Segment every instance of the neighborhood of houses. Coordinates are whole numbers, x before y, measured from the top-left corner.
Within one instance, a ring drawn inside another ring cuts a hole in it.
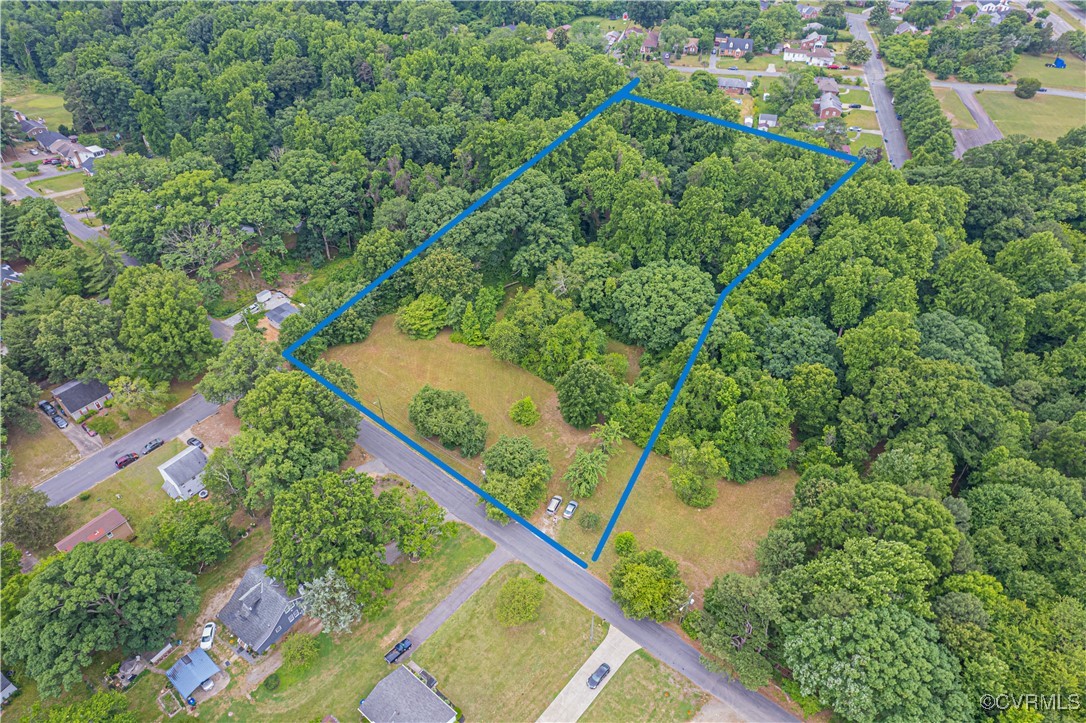
[[[23,133],[30,139],[37,142],[42,150],[57,155],[68,165],[82,170],[89,175],[94,175],[94,160],[107,155],[107,150],[96,145],[85,146],[79,143],[77,136],[66,136],[54,130],[49,130],[42,119],[32,119],[15,110],[14,115]]]

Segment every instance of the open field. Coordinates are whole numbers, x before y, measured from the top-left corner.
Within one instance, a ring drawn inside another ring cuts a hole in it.
[[[851,110],[841,116],[848,126],[855,126],[867,130],[880,130],[878,120],[875,112],[866,110]]]
[[[41,180],[30,183],[29,187],[41,193],[45,193],[74,190],[83,187],[86,177],[84,173],[78,171],[76,172],[64,174]]]
[[[451,617],[414,655],[414,660],[439,680],[438,688],[463,710],[466,719],[478,721],[528,721],[537,719],[606,635],[606,628],[602,621],[558,589],[547,583],[538,621],[511,628],[498,624],[495,617],[496,599],[502,584],[511,578],[532,576],[532,571],[522,564],[514,563],[502,568]]]
[[[1020,134],[1054,141],[1072,129],[1083,124],[1086,101],[1080,99],[1040,94],[1029,100],[1017,98],[1013,93],[999,92],[983,92],[977,92],[977,98],[992,120],[1004,135]]]
[[[60,124],[72,126],[72,115],[64,106],[64,100],[62,94],[46,92],[48,87],[34,81],[11,77],[4,77],[5,105],[22,112],[32,119],[42,117],[50,130],[57,130]]]
[[[709,696],[670,668],[656,660],[643,650],[638,650],[627,659],[583,715],[582,720],[598,723],[625,723],[629,721],[642,720],[665,722],[691,720],[708,700]]]
[[[89,205],[89,200],[84,191],[69,194],[59,197],[53,199],[56,204],[69,213],[75,213],[77,209]]]
[[[447,331],[431,341],[412,340],[395,330],[391,315],[379,318],[366,342],[334,348],[324,355],[350,368],[359,384],[359,401],[384,413],[385,418],[418,440],[406,415],[411,397],[425,384],[465,392],[473,406],[489,423],[487,445],[494,443],[500,434],[529,436],[536,445],[546,448],[556,472],[548,487],[548,496],[557,494],[569,499],[569,490],[561,478],[577,447],[593,444],[588,432],[571,428],[560,418],[553,386],[517,366],[495,359],[487,348],[471,348],[450,342]],[[741,485],[721,483],[719,500],[705,511],[689,508],[677,499],[667,477],[668,459],[652,453],[614,532],[633,530],[645,547],[658,547],[679,560],[686,583],[698,591],[724,571],[754,571],[753,548],[777,518],[788,512],[796,477],[791,472]],[[607,476],[590,499],[583,500],[573,520],[544,516],[542,506],[531,519],[584,559],[588,561],[642,451],[628,439],[609,463]],[[542,412],[543,420],[532,428],[517,427],[507,416],[510,405],[529,394]],[[437,444],[428,442],[424,445],[470,479],[480,481],[480,459],[465,460]],[[590,569],[604,579],[614,560],[610,548]],[[587,533],[576,522],[592,511],[601,517],[601,528]]]
[[[977,125],[972,116],[961,100],[956,91],[950,88],[932,88],[935,95],[944,113],[950,121],[952,128],[963,129],[976,129]]]
[[[35,412],[35,419],[41,425],[36,432],[30,433],[13,424],[8,433],[7,448],[12,454],[13,459],[11,479],[15,484],[35,485],[45,480],[78,460],[79,456],[77,449],[53,423],[42,414]]]
[[[594,23],[600,27],[601,35],[614,30],[620,32],[633,23],[632,21],[622,20],[620,16],[615,20],[610,20],[600,16],[587,15],[574,19],[571,24],[582,22],[589,22]]]
[[[403,561],[392,569],[394,585],[389,594],[389,605],[374,620],[362,623],[352,632],[334,639],[327,634],[318,635],[320,657],[304,671],[280,671],[281,685],[274,693],[258,687],[252,694],[252,701],[228,691],[202,705],[201,715],[214,720],[257,721],[285,721],[316,720],[330,713],[344,721],[357,719],[357,704],[391,669],[382,658],[387,649],[408,632],[473,569],[494,549],[493,542],[460,524],[457,536],[445,542],[433,556],[415,564]]]
[[[848,144],[853,154],[856,154],[860,150],[867,147],[878,148],[883,147],[883,141],[882,136],[874,133],[867,133],[862,132],[858,133],[848,133],[849,139]]]
[[[1040,80],[1044,87],[1086,90],[1086,62],[1070,54],[1062,56],[1066,63],[1067,67],[1063,69],[1049,68],[1045,67],[1046,63],[1052,63],[1056,57],[1051,55],[1036,56],[1021,54],[1010,74],[1012,83],[1020,77],[1031,77]],[[1080,109],[1079,118],[1084,114]]]
[[[863,89],[850,86],[841,86],[840,100],[846,106],[850,104],[857,103],[868,106],[872,105],[870,95],[868,91]]]

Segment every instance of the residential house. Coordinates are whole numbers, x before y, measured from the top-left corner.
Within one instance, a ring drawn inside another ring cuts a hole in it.
[[[44,150],[62,157],[69,164],[79,169],[85,160],[95,157],[94,153],[76,141],[59,133],[54,131],[45,130],[36,134],[35,139]]]
[[[1009,12],[1010,6],[1005,2],[993,2],[989,1],[979,3],[978,6],[981,12],[987,14],[1004,14]]]
[[[809,51],[824,48],[828,42],[828,36],[816,32],[812,32],[800,41],[800,48]]]
[[[801,17],[805,20],[809,20],[815,18],[820,14],[821,10],[820,8],[815,7],[803,4],[797,4],[796,8],[800,13]]]
[[[604,35],[607,48],[611,48],[619,39],[622,35],[622,33],[615,31],[610,31]]]
[[[35,140],[38,135],[48,129],[43,119],[33,119],[29,118],[19,111],[14,111],[13,114],[22,132],[28,137]]]
[[[902,16],[909,8],[911,3],[907,0],[891,0],[888,4],[888,9],[891,15],[896,16]]]
[[[804,25],[803,31],[807,33],[820,31],[824,29],[824,25],[818,22],[812,22]]]
[[[248,569],[231,598],[219,612],[217,618],[245,645],[260,655],[282,638],[303,614],[300,604],[301,595],[290,595],[284,586],[266,575],[266,565],[260,564]]]
[[[5,263],[0,265],[0,286],[5,288],[15,283],[21,283],[21,273],[15,271],[9,264]]]
[[[91,146],[86,146],[86,150],[90,153],[92,158],[99,158],[103,157],[107,155],[107,150],[99,146],[95,145],[89,145]]]
[[[0,700],[6,700],[17,692],[18,688],[4,675],[0,672]]]
[[[95,172],[94,164],[95,158],[91,157],[84,160],[81,167],[82,171],[87,175],[94,176],[96,171]]]
[[[367,697],[362,700],[358,709],[368,723],[455,723],[458,717],[456,711],[432,689],[401,664],[376,685]]]
[[[718,77],[717,83],[718,89],[722,90],[730,95],[739,95],[748,93],[751,85],[749,81],[741,78],[725,77]]]
[[[739,58],[744,56],[748,53],[752,53],[754,49],[753,39],[733,38],[726,35],[720,39],[718,46],[718,55]]]
[[[833,78],[825,77],[815,77],[815,83],[821,93],[832,93],[836,95],[839,94],[839,87],[837,83]]]
[[[265,317],[275,329],[279,329],[283,321],[289,316],[299,313],[298,308],[288,302],[279,305],[267,311]]]
[[[186,699],[205,682],[212,678],[222,671],[218,666],[203,649],[197,648],[182,657],[167,671],[167,677],[181,696]]]
[[[842,112],[842,105],[840,99],[835,93],[825,92],[812,104],[812,109],[817,117],[822,120],[835,117],[840,117]]]
[[[67,415],[73,418],[77,419],[95,411],[103,409],[107,401],[113,398],[113,394],[105,384],[96,380],[85,381],[73,380],[58,387],[52,391],[52,395]]]
[[[69,552],[80,543],[95,543],[114,539],[125,540],[134,536],[134,531],[125,517],[114,508],[110,508],[55,544],[55,548],[61,552]]]
[[[157,467],[164,480],[162,488],[173,499],[183,501],[201,493],[205,488],[202,482],[205,467],[208,459],[200,448],[187,446],[184,450]]]
[[[909,34],[916,34],[919,30],[916,26],[908,22],[903,22],[895,27],[894,35]]]
[[[695,55],[699,53],[699,38],[688,38],[683,47],[683,53],[689,55]]]
[[[557,29],[558,28],[552,29],[547,29],[546,34],[546,39],[549,41],[553,40],[554,35]],[[560,26],[560,27],[568,32],[572,26],[568,24]]]
[[[758,117],[758,122],[757,126],[759,130],[766,130],[777,127],[778,123],[778,116],[774,114],[760,114]]]
[[[804,63],[810,66],[819,67],[827,67],[833,63],[835,56],[833,52],[824,48],[820,48],[812,50],[795,49],[788,47],[784,47],[782,57],[785,62],[795,62]]]
[[[646,58],[650,57],[657,52],[659,41],[659,32],[654,30],[648,30],[640,48],[640,54]]]

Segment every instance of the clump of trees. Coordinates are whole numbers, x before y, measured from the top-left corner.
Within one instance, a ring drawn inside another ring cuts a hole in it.
[[[887,85],[894,97],[896,110],[901,116],[902,125],[912,156],[911,163],[918,166],[948,163],[952,159],[955,144],[949,121],[942,110],[919,64],[909,66],[905,71],[888,76]]]
[[[483,451],[488,425],[481,415],[471,408],[466,395],[461,392],[437,389],[426,384],[413,398],[409,406],[409,419],[419,434],[425,437],[437,437],[447,449],[458,449],[466,457],[475,457]]]
[[[554,472],[545,449],[533,445],[528,437],[523,436],[511,437],[502,435],[496,443],[486,451],[483,457],[485,473],[482,488],[519,515],[527,518],[541,503],[546,494],[548,483]],[[487,517],[503,524],[509,521],[508,515],[500,508],[487,502]]]
[[[658,550],[640,550],[632,533],[626,531],[615,537],[614,544],[618,559],[610,574],[612,597],[628,618],[649,618],[661,622],[674,619],[688,600],[688,591],[680,579],[677,563]]]
[[[534,577],[516,577],[505,582],[499,592],[495,609],[495,615],[499,623],[507,627],[513,627],[537,620],[539,615],[539,609],[543,602],[545,590],[545,583]]]

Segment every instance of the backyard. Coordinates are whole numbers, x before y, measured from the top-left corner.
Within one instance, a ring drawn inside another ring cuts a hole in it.
[[[950,88],[939,88],[933,87],[932,89],[944,113],[950,121],[952,128],[961,129],[976,129],[977,125],[970,113],[955,90]]]
[[[607,631],[604,622],[564,593],[547,582],[538,620],[513,627],[504,627],[496,622],[495,610],[498,593],[503,583],[511,578],[532,576],[532,571],[522,564],[513,563],[503,567],[452,616],[412,657],[416,662],[437,678],[439,689],[463,710],[466,719],[475,721],[536,720],[603,639]]]
[[[638,650],[626,660],[584,714],[583,720],[595,723],[623,723],[636,720],[647,720],[663,722],[686,721],[692,719],[709,699],[708,695],[670,668],[656,660],[643,650]]]
[[[977,98],[994,123],[1004,135],[1020,134],[1048,140],[1056,140],[1072,129],[1083,124],[1083,99],[1040,94],[1029,100],[1020,99],[1010,92],[982,92],[977,92]]]
[[[60,125],[72,126],[72,115],[64,106],[64,99],[61,94],[49,92],[49,88],[43,84],[24,78],[4,75],[4,104],[22,112],[29,118],[44,118],[46,124],[50,130],[57,130]]]

